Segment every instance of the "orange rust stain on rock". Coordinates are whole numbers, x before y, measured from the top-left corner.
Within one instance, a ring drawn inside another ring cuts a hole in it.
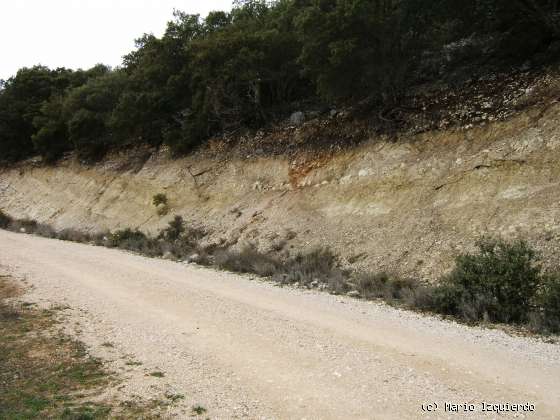
[[[313,156],[307,156],[296,159],[292,165],[290,165],[289,172],[288,174],[290,183],[293,188],[301,188],[302,180],[314,170],[318,169],[326,165],[330,161],[332,160],[332,155],[330,154],[324,154]]]

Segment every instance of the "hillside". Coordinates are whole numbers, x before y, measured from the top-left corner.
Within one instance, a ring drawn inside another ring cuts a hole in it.
[[[302,136],[325,136],[325,127],[333,127],[340,132],[355,130],[356,119],[343,120],[345,116],[313,119],[299,126],[289,124],[234,141],[216,139],[187,157],[173,159],[166,149],[140,148],[110,155],[96,165],[83,165],[73,154],[52,167],[33,160],[0,170],[0,201],[2,210],[15,217],[27,217],[52,224],[56,228],[76,228],[97,231],[129,227],[155,233],[177,213],[193,226],[202,227],[210,233],[203,241],[206,246],[226,246],[238,249],[252,243],[262,251],[285,255],[324,246],[330,247],[344,265],[376,271],[387,271],[415,278],[432,280],[450,268],[455,255],[471,247],[475,239],[483,235],[526,238],[543,252],[547,266],[558,262],[559,177],[560,143],[558,117],[560,106],[555,99],[552,80],[543,90],[548,94],[538,99],[523,97],[518,102],[531,104],[497,121],[455,125],[450,128],[392,137],[369,132],[357,145],[341,147],[329,145],[311,148],[308,141],[297,144]],[[169,199],[169,214],[160,216],[151,199],[161,192]],[[268,146],[275,142],[290,153],[276,153]],[[534,86],[526,92],[539,91]]]

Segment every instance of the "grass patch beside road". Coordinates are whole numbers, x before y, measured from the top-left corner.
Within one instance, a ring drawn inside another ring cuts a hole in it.
[[[89,355],[81,342],[72,339],[60,332],[55,310],[38,309],[34,305],[14,303],[14,299],[21,295],[21,290],[10,277],[0,275],[0,419],[40,419],[51,418],[73,420],[80,420],[114,418],[157,418],[148,407],[138,403],[104,401],[102,394],[107,388],[118,383],[118,379],[104,367],[100,360]]]
[[[87,355],[82,344],[66,337],[56,331],[57,322],[54,311],[37,309],[28,305],[17,305],[6,301],[11,298],[17,297],[20,292],[9,277],[0,277],[0,350],[0,418],[21,419],[46,418],[78,419],[93,419],[107,417],[112,408],[105,404],[91,401],[111,380],[111,374],[104,369],[100,361]]]

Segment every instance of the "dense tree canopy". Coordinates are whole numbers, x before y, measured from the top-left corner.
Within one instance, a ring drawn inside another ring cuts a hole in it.
[[[293,110],[297,103],[332,103],[367,99],[373,104],[396,104],[411,84],[443,77],[459,67],[466,74],[489,64],[495,67],[519,64],[536,57],[554,59],[560,34],[560,0],[359,0],[237,0],[231,12],[212,12],[206,18],[177,11],[161,39],[147,33],[137,40],[136,49],[124,57],[122,67],[113,70],[100,64],[89,70],[50,69],[40,66],[22,69],[8,81],[0,81],[0,161],[15,161],[37,154],[52,162],[71,149],[84,158],[96,158],[111,148],[135,144],[168,145],[177,153],[186,153],[212,135],[245,127],[258,127]]]

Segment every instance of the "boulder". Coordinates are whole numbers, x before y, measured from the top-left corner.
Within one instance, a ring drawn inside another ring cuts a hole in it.
[[[301,126],[305,121],[305,115],[303,112],[299,111],[294,113],[290,116],[290,124],[294,126]]]

